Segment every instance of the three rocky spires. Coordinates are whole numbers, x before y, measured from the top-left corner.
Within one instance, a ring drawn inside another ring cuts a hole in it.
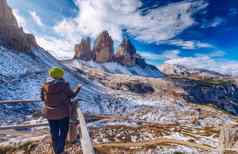
[[[80,43],[75,45],[75,54],[74,58],[77,59],[81,59],[87,61],[93,60],[94,61],[100,63],[110,62],[112,61],[117,62],[123,65],[131,66],[138,65],[145,65],[145,62],[143,58],[137,53],[135,48],[129,39],[125,38],[123,40],[119,46],[116,52],[117,53],[114,53],[113,48],[113,41],[111,37],[107,31],[103,31],[96,39],[95,43],[93,47],[91,47],[91,40],[88,36],[86,39],[82,39]]]

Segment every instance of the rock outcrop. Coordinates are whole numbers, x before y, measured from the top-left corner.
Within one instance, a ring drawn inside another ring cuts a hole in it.
[[[144,68],[147,65],[143,57],[137,53],[135,48],[134,46],[129,39],[126,38],[125,37],[117,50],[114,57],[115,61],[123,65],[129,66],[133,66],[138,65]]]
[[[124,38],[122,42],[118,48],[116,53],[114,55],[113,48],[113,41],[111,37],[107,31],[103,31],[97,38],[95,44],[93,48],[93,50],[91,50],[90,43],[90,38],[84,39],[82,39],[81,43],[75,45],[75,54],[74,59],[80,59],[85,61],[89,61],[92,60],[99,63],[114,62],[116,62],[122,65],[130,67],[137,66],[138,66],[143,69],[152,72],[159,72],[159,70],[154,66],[146,63],[145,59],[140,55],[136,52],[136,48],[134,46],[128,38]]]
[[[9,25],[18,26],[17,22],[13,14],[12,15],[12,11],[10,7],[8,7],[7,2],[6,0],[0,0],[0,21],[2,22],[0,22],[2,25],[4,21],[5,23],[5,24]]]
[[[75,54],[74,58],[78,58],[86,61],[93,60],[95,56],[96,55],[92,52],[91,47],[91,41],[89,37],[85,39],[82,39],[80,44],[76,44],[75,47]]]
[[[11,8],[7,5],[7,1],[5,0],[0,0],[0,39],[5,46],[9,48],[12,48],[19,51],[30,51],[33,47],[37,47],[38,46],[33,35],[29,34],[26,34],[23,30],[23,29],[18,26],[17,21],[12,12]]]
[[[131,40],[125,39],[124,38],[118,49],[117,50],[116,54],[115,55],[115,60],[120,63],[124,65],[132,66],[136,64],[136,59],[140,56],[136,54],[136,50],[135,48],[130,41]]]
[[[185,92],[182,97],[189,102],[200,104],[212,104],[218,108],[226,111],[235,115],[238,115],[238,86],[235,80],[230,76],[221,74],[216,72],[200,69],[195,69],[189,68],[179,65],[164,64],[160,67],[160,71],[165,74],[166,79],[172,82],[177,87],[181,87]]]
[[[102,63],[112,61],[113,55],[113,41],[111,37],[107,31],[104,31],[97,37],[95,46],[94,50],[95,54],[95,61],[99,63]]]

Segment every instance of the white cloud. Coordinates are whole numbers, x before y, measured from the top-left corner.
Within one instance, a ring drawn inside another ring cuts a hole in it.
[[[40,15],[39,17],[35,11],[30,11],[30,14],[32,18],[36,23],[37,25],[42,26],[44,25],[40,17]]]
[[[75,0],[76,5],[78,6],[80,11],[77,17],[65,19],[60,22],[56,25],[54,27],[55,32],[59,35],[61,39],[55,38],[57,40],[49,40],[49,38],[42,38],[38,40],[42,46],[51,51],[57,50],[57,51],[61,50],[72,54],[72,49],[74,45],[80,41],[82,37],[87,36],[94,38],[103,30],[108,30],[113,39],[116,41],[115,44],[122,40],[122,29],[125,28],[134,36],[138,39],[149,43],[154,42],[159,43],[162,41],[170,39],[174,37],[185,29],[196,23],[192,18],[192,14],[208,5],[201,0],[194,2],[188,1],[168,4],[169,5],[150,10],[147,15],[142,15],[138,8],[142,5],[140,0],[120,0],[122,1],[114,0],[102,0],[98,1],[92,0]],[[166,52],[159,57],[166,60],[171,57],[175,58],[177,54],[174,52]],[[31,12],[32,16],[39,25],[43,24],[35,12]],[[60,43],[64,44],[63,41],[67,42],[68,50],[65,49]],[[196,42],[196,46],[208,45]]]
[[[163,53],[157,53],[159,54],[153,53],[146,51],[139,52],[139,54],[147,60],[158,61],[170,60],[171,59],[179,58],[178,54],[181,52],[178,50],[166,50],[168,51],[164,51]]]
[[[165,42],[172,45],[175,45],[181,47],[182,49],[186,49],[191,50],[202,48],[212,48],[214,47],[210,44],[194,40],[190,41],[178,40],[170,40]]]
[[[225,22],[225,19],[220,17],[217,17],[215,18],[211,21],[206,22],[200,27],[203,28],[213,28],[219,26]]]
[[[231,8],[229,11],[229,15],[234,16],[238,14],[238,9],[236,8]]]
[[[21,27],[25,27],[26,23],[25,19],[22,17],[17,9],[13,9],[13,13],[17,20],[19,26]]]
[[[203,54],[199,53],[195,54],[196,57],[207,56],[211,58],[214,58],[221,57],[225,56],[226,53],[223,51],[217,50],[219,51],[214,51],[209,53],[205,53]]]
[[[42,47],[47,50],[54,56],[59,59],[65,59],[72,58],[74,53],[73,51],[73,47],[71,43],[71,42],[65,40],[54,38],[56,37],[46,37],[36,36],[37,43]]]
[[[213,27],[217,27],[217,26],[222,24],[223,22],[224,24],[224,19],[222,18],[216,17],[218,18],[215,18],[213,22],[210,26]]]
[[[69,37],[74,38],[73,33],[76,39],[79,39],[76,37],[80,35],[82,36],[87,35],[95,38],[100,32],[107,29],[115,40],[120,41],[122,36],[122,29],[125,28],[133,35],[138,39],[143,41],[150,42],[154,42],[159,43],[160,41],[170,39],[174,37],[185,29],[191,26],[195,23],[192,17],[191,18],[192,14],[203,8],[208,5],[200,1],[193,2],[189,1],[174,3],[161,7],[152,10],[146,15],[141,15],[138,9],[141,5],[141,2],[138,0],[120,0],[122,1],[114,0],[102,0],[98,1],[92,0],[79,0],[75,1],[78,6],[80,10],[79,14],[76,18],[64,20],[55,26],[55,31],[62,34],[65,37]]]
[[[237,61],[219,60],[215,60],[210,57],[206,56],[202,56],[204,57],[182,57],[174,59],[169,60],[164,63],[173,64],[177,64],[185,66],[191,68],[200,68],[209,70],[214,71],[225,74],[233,75],[234,76],[238,76],[238,63]]]

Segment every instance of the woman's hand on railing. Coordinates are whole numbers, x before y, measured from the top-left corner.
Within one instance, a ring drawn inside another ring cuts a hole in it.
[[[81,89],[81,85],[79,83],[74,89],[75,93],[78,94],[79,93]]]

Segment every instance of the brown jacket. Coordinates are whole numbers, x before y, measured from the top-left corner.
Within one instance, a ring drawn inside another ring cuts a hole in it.
[[[60,80],[52,80],[45,83],[44,84],[42,87],[41,92],[41,98],[45,103],[43,111],[44,117],[50,120],[57,120],[69,117],[71,98],[75,97],[77,93],[71,90],[71,89],[68,83],[63,79],[58,79]]]

